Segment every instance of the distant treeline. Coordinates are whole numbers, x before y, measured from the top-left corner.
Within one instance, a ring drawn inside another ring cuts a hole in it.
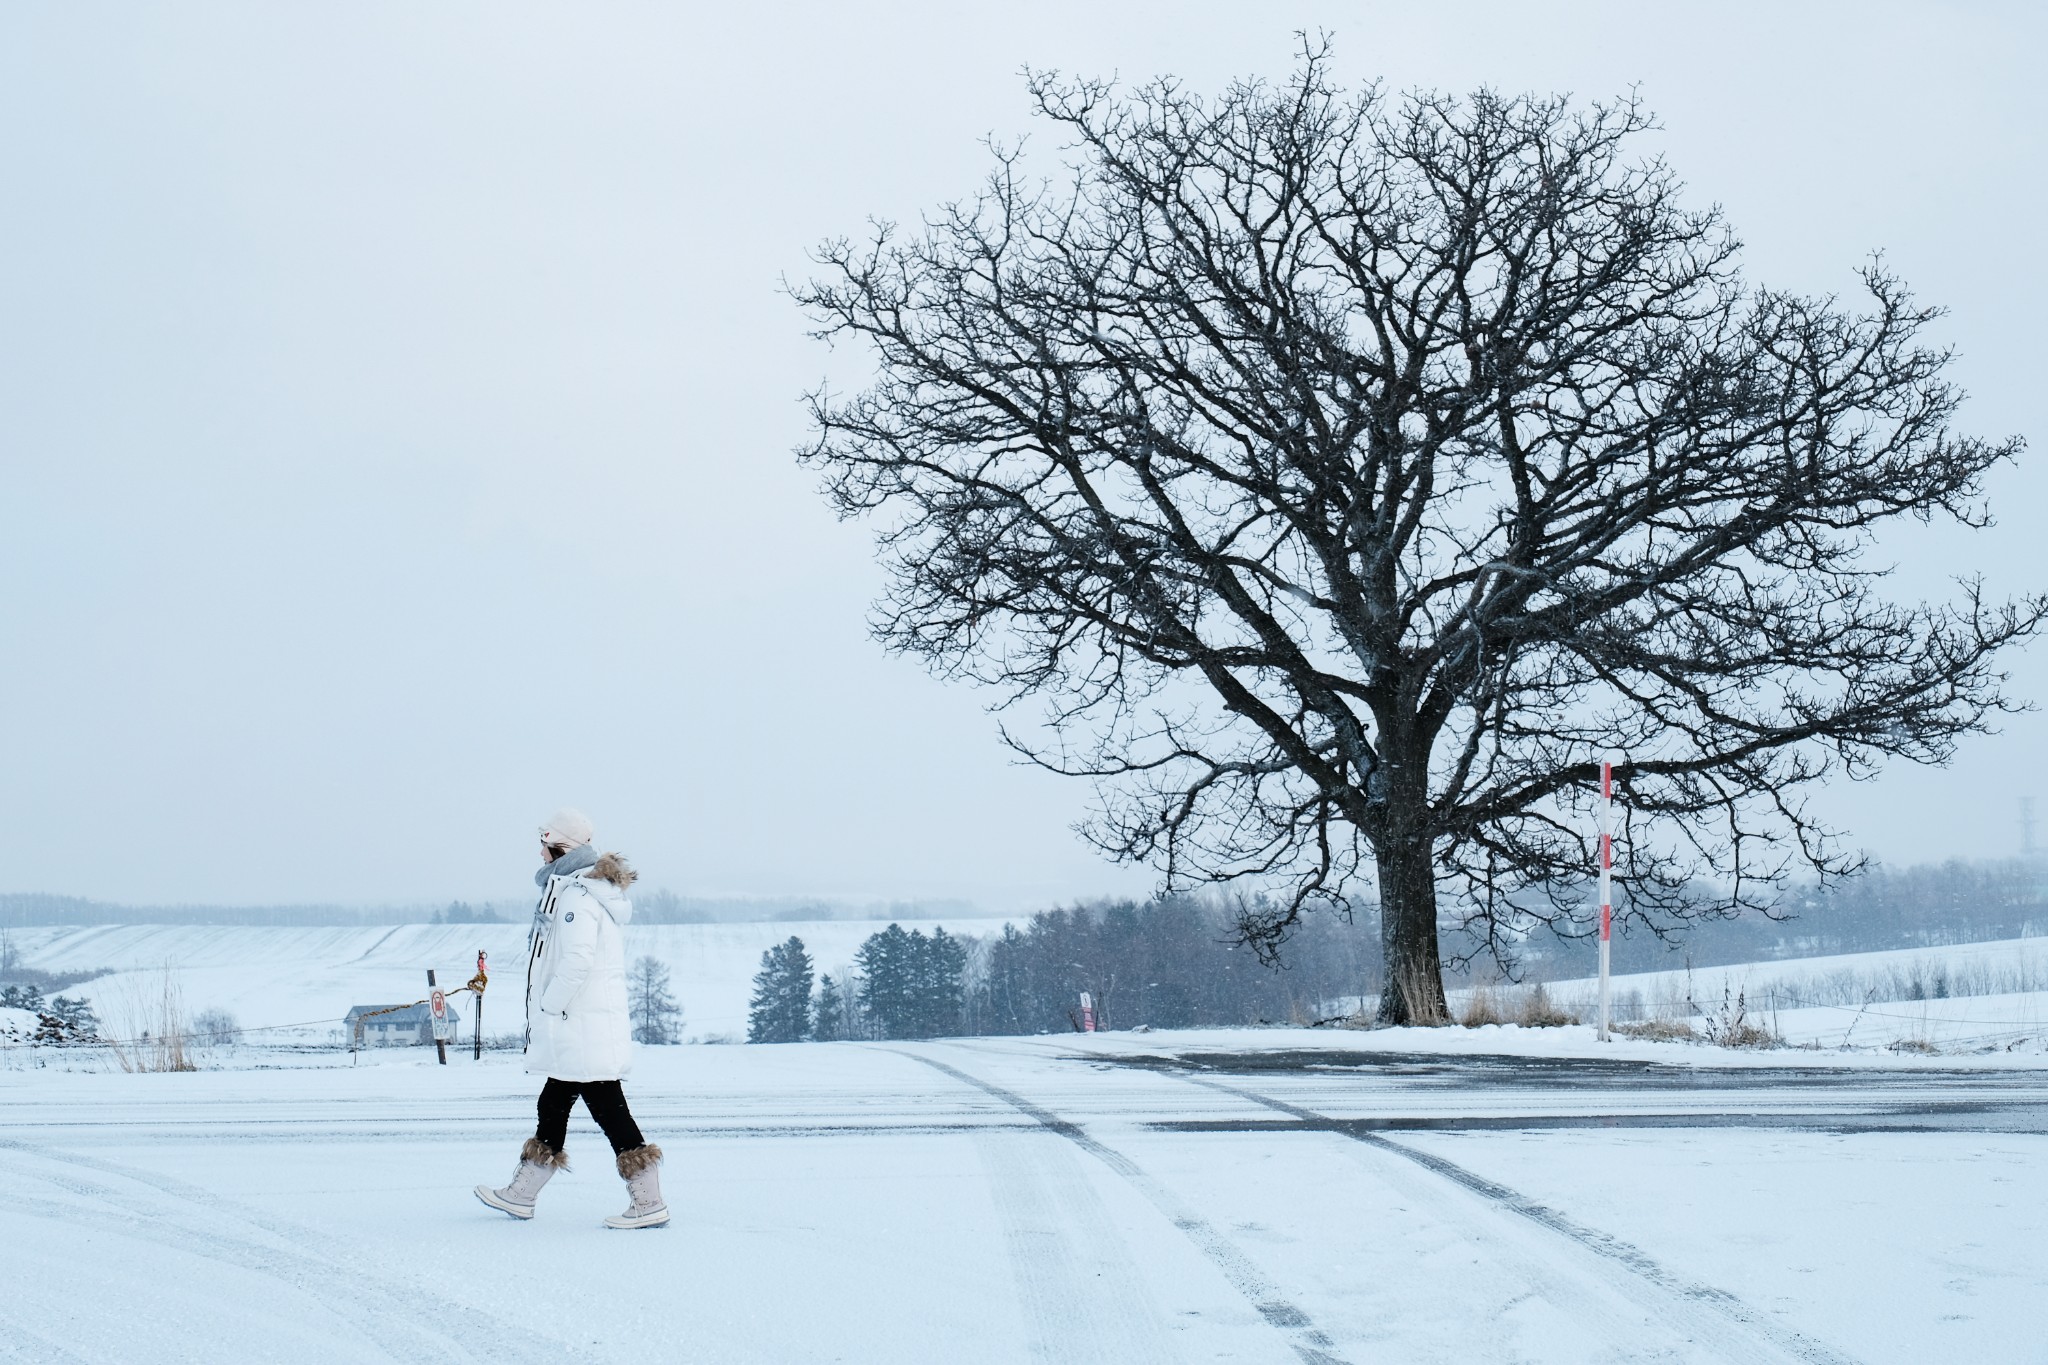
[[[954,900],[851,902],[811,898],[720,898],[688,897],[663,889],[634,896],[635,922],[654,924],[794,922],[879,922],[973,917],[977,913],[969,902]]]
[[[1377,921],[1359,915],[1352,923],[1333,913],[1313,913],[1283,945],[1278,965],[1262,964],[1251,950],[1233,943],[1233,913],[1222,901],[1175,896],[1143,902],[1040,912],[1020,928],[1010,925],[979,942],[964,1004],[969,1033],[1026,1034],[1068,1029],[1080,1020],[1080,992],[1088,992],[1098,1027],[1123,1029],[1141,1025],[1162,1028],[1261,1023],[1312,1023],[1353,1007],[1360,997],[1377,993],[1380,956]]]
[[[1223,901],[1177,896],[1039,912],[1023,924],[980,936],[906,930],[894,923],[865,940],[849,963],[812,981],[812,959],[796,937],[764,953],[750,1016],[750,1042],[869,1039],[1065,1032],[1083,1027],[1084,993],[1096,1028],[1169,1028],[1262,1023],[1314,1023],[1349,1012],[1377,989],[1377,924],[1362,918],[1354,924],[1330,913],[1313,916],[1285,943],[1280,963],[1267,964],[1233,941],[1233,914]]]
[[[1823,893],[1810,888],[1793,891],[1781,902],[1776,919],[1760,915],[1696,922],[1666,943],[1639,928],[1625,933],[1618,928],[1611,950],[1616,972],[1665,970],[1682,965],[1704,966],[1934,946],[2048,935],[2048,861],[2012,859],[1993,861],[1953,861],[1891,869],[1878,866]],[[1539,976],[1566,977],[1591,974],[1594,948],[1589,940],[1553,940],[1533,947],[1529,964]]]

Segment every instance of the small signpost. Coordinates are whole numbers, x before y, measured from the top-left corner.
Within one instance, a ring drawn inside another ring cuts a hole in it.
[[[1083,991],[1080,995],[1080,1008],[1082,1031],[1089,1033],[1096,1032],[1096,1023],[1091,993]]]
[[[487,979],[486,953],[480,950],[477,956],[477,968],[476,975],[471,984],[474,1004],[473,1009],[473,1060],[481,1060],[481,1010]]]
[[[437,986],[435,969],[427,969],[428,984],[430,988],[429,1003],[433,1036],[435,1041],[439,1064],[447,1065],[447,1042],[453,1035],[454,1022],[449,1012],[445,995]]]

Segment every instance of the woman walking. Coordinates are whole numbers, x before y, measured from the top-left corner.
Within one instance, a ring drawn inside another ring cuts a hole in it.
[[[542,891],[529,941],[526,1071],[547,1077],[539,1097],[537,1134],[525,1142],[513,1180],[503,1189],[480,1185],[474,1192],[486,1204],[519,1219],[532,1219],[538,1193],[558,1169],[567,1169],[566,1130],[569,1113],[579,1097],[608,1139],[632,1202],[623,1214],[604,1220],[607,1228],[630,1229],[664,1226],[670,1218],[659,1187],[660,1148],[646,1143],[630,1112],[620,1081],[630,1064],[631,1043],[622,932],[633,912],[625,891],[638,877],[618,854],[595,852],[591,822],[577,810],[563,809],[540,830],[544,863],[534,878]]]

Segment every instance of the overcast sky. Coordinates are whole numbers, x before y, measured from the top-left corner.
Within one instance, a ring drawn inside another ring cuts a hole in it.
[[[1088,789],[1013,765],[979,696],[884,655],[864,630],[878,581],[865,528],[836,523],[789,452],[805,435],[798,395],[848,362],[813,343],[779,286],[820,239],[971,191],[988,163],[980,139],[1031,131],[1020,66],[1220,85],[1236,75],[1286,76],[1301,28],[1328,28],[1347,80],[1612,96],[1636,87],[1667,125],[1659,141],[1699,202],[1724,204],[1755,280],[1810,291],[1844,290],[1873,249],[1948,317],[1971,431],[2027,434],[2036,451],[1995,478],[1996,532],[1900,536],[1901,592],[1941,591],[1944,575],[1979,568],[2007,594],[2048,581],[2042,429],[2044,26],[2036,5],[1139,4],[706,6],[597,4],[81,5],[65,0],[0,8],[0,454],[6,480],[0,591],[0,886],[135,901],[409,901],[518,895],[541,815],[574,802],[658,884],[689,894],[960,896],[1004,910],[1152,884],[1100,861],[1070,833]],[[1894,862],[2014,851],[2019,796],[2038,790],[2048,840],[2048,722],[2035,715],[1964,747],[1949,771],[1904,768],[1823,801],[1858,842]],[[2048,698],[2048,649],[2012,659],[2015,693]]]

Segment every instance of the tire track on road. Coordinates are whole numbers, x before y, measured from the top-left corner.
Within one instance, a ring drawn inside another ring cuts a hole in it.
[[[1284,1336],[1292,1350],[1308,1365],[1347,1365],[1326,1333],[1317,1328],[1307,1314],[1288,1300],[1225,1235],[1204,1219],[1185,1207],[1164,1187],[1129,1158],[1086,1133],[1079,1126],[1010,1091],[942,1061],[915,1052],[886,1049],[927,1066],[1002,1101],[1097,1158],[1138,1190],[1155,1208],[1191,1240],[1267,1322]]]
[[[1167,1343],[1168,1332],[1148,1286],[1134,1270],[1134,1257],[1084,1170],[1081,1157],[1066,1143],[1046,1143],[1042,1129],[1035,1124],[1000,1133],[981,1133],[975,1140],[1003,1231],[1033,1359],[1048,1363],[1087,1360],[1117,1361],[1121,1365],[1172,1365],[1178,1357]]]
[[[525,1330],[511,1331],[484,1312],[442,1298],[415,1284],[397,1284],[350,1264],[341,1256],[302,1249],[306,1243],[325,1240],[308,1227],[259,1216],[203,1189],[111,1162],[52,1151],[13,1139],[0,1138],[0,1146],[60,1167],[73,1167],[131,1182],[212,1216],[213,1228],[182,1221],[166,1224],[161,1207],[98,1182],[50,1173],[21,1173],[86,1201],[83,1211],[125,1235],[265,1275],[309,1294],[398,1360],[415,1357],[421,1342],[431,1340],[450,1358],[541,1363],[592,1359],[580,1347]],[[219,1226],[220,1221],[238,1222],[293,1245],[273,1246]],[[0,1200],[29,1206],[36,1202],[0,1189]],[[352,1295],[338,1300],[326,1293],[338,1282],[348,1286]]]
[[[1709,1308],[1732,1324],[1811,1365],[1857,1365],[1856,1361],[1815,1339],[1785,1327],[1731,1293],[1681,1277],[1632,1244],[1581,1223],[1510,1188],[1448,1160],[1310,1110],[1242,1088],[1184,1072],[1163,1073],[1280,1112],[1416,1164],[1490,1202],[1566,1238],[1594,1254],[1623,1266],[1641,1279],[1687,1303]]]

